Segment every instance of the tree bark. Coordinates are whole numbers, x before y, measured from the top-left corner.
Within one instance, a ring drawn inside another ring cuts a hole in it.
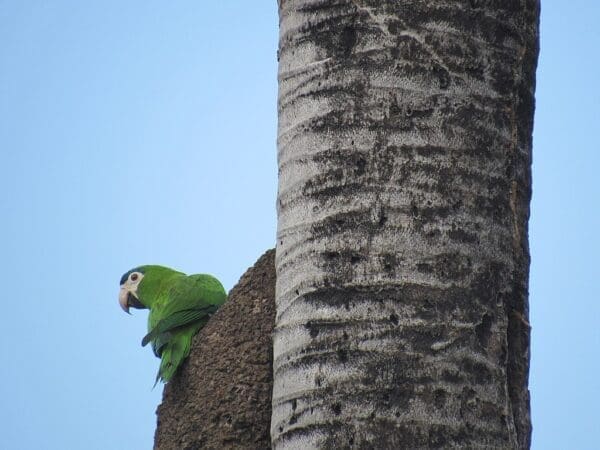
[[[272,343],[271,336],[274,320],[274,295],[275,283],[274,250],[269,250],[243,276],[230,293],[227,301],[203,329],[194,337],[190,355],[171,381],[165,386],[162,403],[157,410],[158,421],[155,437],[155,449],[163,450],[228,449],[270,449],[269,427],[271,412],[272,369]]]
[[[531,431],[528,387],[529,335],[527,292],[529,261],[527,230],[531,184],[531,153],[539,11],[539,0],[501,0],[280,0],[278,164],[279,168],[277,270],[272,439],[276,449],[345,448],[529,448]]]

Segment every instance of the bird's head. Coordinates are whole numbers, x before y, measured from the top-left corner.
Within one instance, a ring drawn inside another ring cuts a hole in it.
[[[138,309],[143,309],[148,308],[139,299],[138,288],[141,282],[144,277],[145,271],[143,267],[139,267],[130,270],[122,275],[120,282],[119,303],[123,310],[129,314],[129,308],[132,307]]]

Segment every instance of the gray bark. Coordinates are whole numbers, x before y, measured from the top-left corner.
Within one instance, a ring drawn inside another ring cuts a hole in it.
[[[155,436],[155,450],[236,449],[270,449],[269,427],[271,412],[272,369],[272,345],[271,336],[274,320],[274,295],[275,283],[274,250],[266,252],[243,276],[230,293],[227,301],[209,322],[194,338],[190,355],[171,381],[165,386],[162,403],[157,410],[158,421]]]
[[[535,76],[538,48],[539,0],[437,0],[280,0],[278,165],[279,169],[276,313],[273,402],[271,436],[276,449],[345,448],[529,448],[531,433],[528,390],[529,336],[527,293],[529,260],[527,230],[531,184],[530,175]]]

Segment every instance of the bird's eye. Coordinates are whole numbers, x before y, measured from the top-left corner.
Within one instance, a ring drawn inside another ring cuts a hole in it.
[[[138,275],[137,273],[133,273],[132,275],[131,273],[130,280],[132,281],[136,281],[138,279]]]

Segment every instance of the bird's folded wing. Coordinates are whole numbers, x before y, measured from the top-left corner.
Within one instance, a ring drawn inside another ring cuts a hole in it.
[[[142,340],[142,346],[144,346],[159,336],[172,330],[198,321],[213,313],[218,309],[218,305],[207,305],[207,306],[176,311],[167,317],[159,321],[156,325]]]

